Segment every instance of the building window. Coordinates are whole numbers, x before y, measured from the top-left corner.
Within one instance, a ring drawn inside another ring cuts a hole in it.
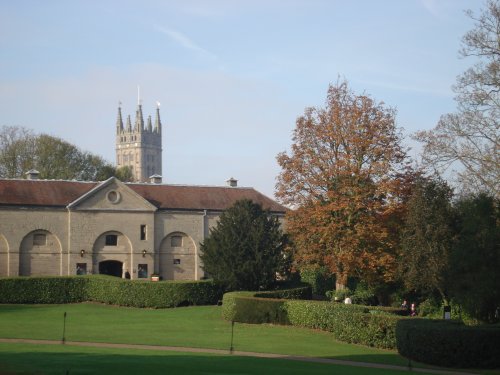
[[[147,278],[148,276],[148,265],[146,264],[139,264],[138,267],[138,278]]]
[[[86,275],[87,273],[87,264],[85,263],[77,263],[76,268],[76,275]]]
[[[141,225],[140,228],[140,239],[142,240],[146,240],[146,225]]]
[[[106,235],[105,240],[105,245],[108,246],[117,246],[117,235],[111,234],[110,235]]]
[[[36,246],[45,246],[46,244],[46,234],[34,234],[33,237],[33,245]]]
[[[131,154],[129,156],[129,161],[132,162],[133,162],[134,158],[134,156],[135,155]]]
[[[176,235],[171,237],[171,247],[182,247],[182,236]]]
[[[119,192],[112,190],[107,193],[107,198],[110,203],[115,204],[119,202],[121,197]]]
[[[126,155],[123,155],[123,163],[127,163],[128,161],[128,155],[124,154]]]
[[[173,264],[176,265],[180,265],[181,261],[180,259],[173,259]]]

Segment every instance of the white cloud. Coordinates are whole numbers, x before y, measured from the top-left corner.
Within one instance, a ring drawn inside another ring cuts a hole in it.
[[[173,41],[182,47],[212,60],[216,60],[217,56],[202,47],[195,42],[190,38],[181,32],[156,25],[155,28],[160,32],[166,35]]]
[[[435,17],[438,17],[440,14],[437,2],[434,0],[421,0],[421,2],[423,6],[429,13]]]

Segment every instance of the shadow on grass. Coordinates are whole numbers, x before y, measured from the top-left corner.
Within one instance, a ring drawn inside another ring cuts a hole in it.
[[[124,349],[90,348],[18,344],[0,345],[0,373],[31,374],[142,374],[271,374],[275,375],[314,374],[330,374],[334,373],[350,375],[407,374],[407,371],[390,371],[386,369],[374,369],[340,365],[313,363],[280,359],[274,359],[220,355],[153,351]],[[357,358],[349,358],[355,361]]]

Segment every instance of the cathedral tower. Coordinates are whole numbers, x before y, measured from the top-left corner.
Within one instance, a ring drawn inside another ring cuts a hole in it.
[[[136,113],[134,126],[132,126],[130,115],[127,116],[125,128],[123,123],[121,109],[121,102],[118,108],[118,114],[116,126],[116,163],[117,167],[129,166],[131,168],[134,181],[143,182],[149,181],[149,177],[153,175],[162,175],[162,133],[159,106],[157,102],[155,121],[153,127],[151,116],[148,116],[147,121],[145,126],[142,110],[142,106],[139,98]]]

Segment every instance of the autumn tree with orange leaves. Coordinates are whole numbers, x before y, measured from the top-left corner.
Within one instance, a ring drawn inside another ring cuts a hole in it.
[[[370,283],[376,281],[390,281],[395,275],[396,263],[397,234],[394,229],[395,218],[402,207],[401,190],[405,185],[406,155],[401,145],[402,137],[395,124],[395,110],[375,101],[367,95],[355,95],[349,87],[347,81],[341,81],[329,86],[325,108],[306,108],[304,115],[297,119],[290,153],[282,152],[276,158],[282,170],[278,177],[276,197],[283,203],[293,208],[287,215],[287,229],[294,242],[294,255],[298,268],[325,266],[337,276],[337,289],[346,286],[348,276],[355,276]]]

